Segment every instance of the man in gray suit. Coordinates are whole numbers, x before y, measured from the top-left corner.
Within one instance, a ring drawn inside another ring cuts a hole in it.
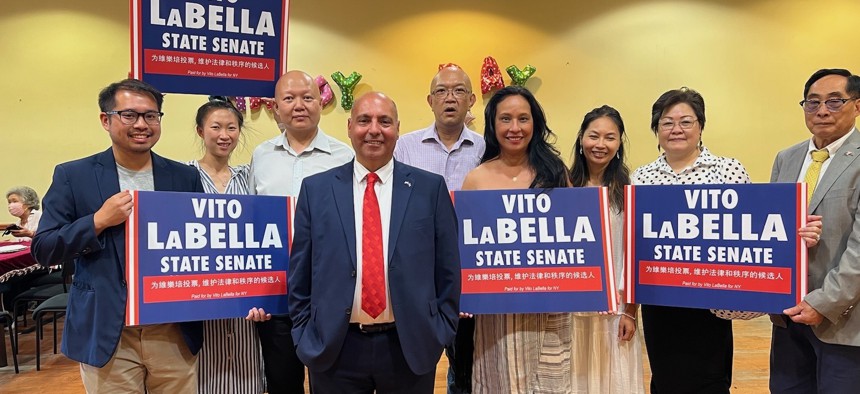
[[[779,153],[773,165],[771,182],[807,182],[810,192],[809,213],[822,216],[824,225],[817,243],[809,248],[808,275],[809,292],[801,303],[784,311],[784,315],[774,315],[771,354],[770,388],[772,393],[856,393],[860,388],[860,317],[852,312],[860,300],[860,193],[860,137],[855,124],[860,111],[860,77],[844,69],[822,69],[813,74],[805,84],[804,99],[800,103],[805,113],[805,122],[813,137]]]

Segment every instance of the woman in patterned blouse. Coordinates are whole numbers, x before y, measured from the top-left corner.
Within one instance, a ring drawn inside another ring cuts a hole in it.
[[[642,305],[642,321],[647,351],[652,372],[651,393],[730,393],[733,349],[732,321],[719,318],[706,309],[697,309],[661,306]],[[655,161],[636,169],[632,177],[632,183],[639,185],[710,184],[750,183],[750,179],[743,165],[735,159],[712,155],[702,144],[702,136],[706,120],[704,100],[698,92],[685,87],[663,93],[652,106],[651,128],[658,140],[658,149],[665,151]]]

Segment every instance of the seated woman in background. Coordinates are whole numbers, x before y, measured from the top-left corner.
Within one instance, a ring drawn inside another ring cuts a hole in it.
[[[571,333],[570,313],[534,313],[530,314],[490,314],[477,316],[475,322],[475,343],[473,371],[473,393],[574,393],[571,381],[571,361],[570,357]],[[566,167],[549,140],[555,136],[548,127],[544,112],[530,91],[518,86],[508,86],[495,93],[486,106],[484,135],[486,150],[479,165],[466,176],[462,190],[520,189],[535,188],[543,189],[570,186]]]
[[[15,241],[28,241],[35,235],[41,215],[40,206],[40,200],[36,192],[32,188],[25,186],[21,186],[10,189],[6,194],[9,213],[19,219],[17,223],[0,225],[0,230],[8,230],[14,238]]]
[[[233,319],[204,321],[204,342],[198,360],[199,393],[262,393],[264,388],[262,362],[259,338],[254,323],[240,318]],[[201,139],[205,155],[200,159],[188,163],[199,170],[204,189],[207,193],[220,194],[248,194],[249,165],[229,166],[229,160],[240,139],[244,120],[242,115],[230,102],[214,100],[200,106],[196,116],[196,132]]]
[[[593,313],[574,313],[572,317],[573,327],[573,380],[576,393],[644,393],[642,349],[640,337],[636,331],[637,304],[621,305],[619,314]],[[570,174],[573,187],[596,186],[608,187],[610,202],[610,227],[612,231],[612,246],[615,280],[620,294],[623,290],[623,252],[624,186],[630,183],[629,170],[625,162],[625,127],[619,111],[607,105],[591,110],[585,115],[574,145],[574,156]]]

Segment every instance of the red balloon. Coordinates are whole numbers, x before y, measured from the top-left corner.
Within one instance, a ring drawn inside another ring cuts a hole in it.
[[[484,60],[481,72],[481,90],[484,95],[495,89],[503,89],[505,86],[500,69],[496,61],[492,56],[488,56]]]

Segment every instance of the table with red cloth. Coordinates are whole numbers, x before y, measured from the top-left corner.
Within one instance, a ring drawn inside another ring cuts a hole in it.
[[[39,265],[30,253],[30,241],[2,241],[0,246],[21,245],[25,246],[23,250],[7,253],[0,253],[0,284],[9,281],[14,278],[19,277],[39,271],[44,271],[48,268]],[[6,356],[5,335],[0,335],[0,367],[7,366]]]
[[[0,243],[0,246],[22,245],[26,247],[19,251],[8,253],[0,253],[0,283],[3,283],[15,277],[22,276],[37,271],[48,269],[39,265],[30,253],[30,241],[5,241]]]

